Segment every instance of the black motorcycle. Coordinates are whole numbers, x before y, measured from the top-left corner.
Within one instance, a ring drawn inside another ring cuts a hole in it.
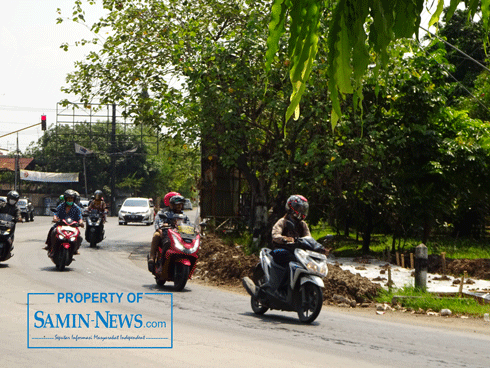
[[[5,261],[12,257],[11,251],[13,250],[13,244],[15,228],[15,222],[14,217],[10,215],[5,213],[1,213],[0,216],[0,262]]]
[[[103,218],[103,214],[101,214],[98,210],[93,209],[88,212],[86,212],[82,215],[85,219],[86,223],[85,240],[89,243],[91,248],[95,248],[97,243],[101,242],[104,238]]]

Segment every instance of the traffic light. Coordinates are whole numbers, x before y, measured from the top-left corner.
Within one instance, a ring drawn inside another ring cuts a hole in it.
[[[42,130],[46,130],[46,115],[41,115],[41,126]]]

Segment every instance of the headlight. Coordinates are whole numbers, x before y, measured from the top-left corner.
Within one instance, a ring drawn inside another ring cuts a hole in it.
[[[308,269],[312,272],[318,274],[322,276],[326,276],[327,272],[327,266],[325,262],[318,263],[312,260],[312,261],[307,264],[306,265],[307,269]]]
[[[196,252],[198,250],[200,243],[200,238],[197,238],[195,242],[193,247],[190,250],[190,252],[191,254]]]
[[[179,250],[183,252],[187,251],[186,250],[182,244],[181,244],[180,240],[176,235],[172,233],[171,236],[175,245],[175,247]]]
[[[58,235],[58,238],[61,240],[65,239],[64,238],[64,236],[62,235]]]
[[[74,236],[70,238],[70,241],[73,242],[76,240],[76,237]]]
[[[295,249],[295,253],[297,257],[301,262],[309,271],[318,275],[322,277],[325,277],[328,271],[328,269],[326,261],[326,257],[323,255],[314,255],[320,259],[318,261],[314,259],[304,250],[300,249]]]

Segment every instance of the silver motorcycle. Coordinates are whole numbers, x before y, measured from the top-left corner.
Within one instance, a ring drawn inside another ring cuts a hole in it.
[[[294,251],[295,261],[290,261],[287,267],[283,267],[274,261],[271,249],[263,248],[260,253],[260,261],[254,269],[252,280],[245,278],[242,283],[251,296],[251,307],[255,314],[261,315],[270,309],[289,311],[296,311],[301,322],[306,323],[311,323],[317,318],[321,310],[323,302],[323,292],[324,284],[323,279],[328,273],[327,258],[324,254],[324,248],[311,237],[297,238]],[[286,285],[283,283],[287,273]]]

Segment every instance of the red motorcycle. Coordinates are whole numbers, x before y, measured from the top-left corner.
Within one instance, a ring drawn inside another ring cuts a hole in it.
[[[78,222],[70,218],[59,221],[54,231],[56,232],[56,241],[51,252],[48,255],[56,266],[59,271],[63,271],[65,267],[70,265],[77,248],[78,240],[80,233]]]
[[[158,256],[154,271],[152,273],[155,277],[156,282],[159,286],[163,286],[167,281],[174,281],[174,290],[179,291],[183,290],[187,282],[187,280],[191,278],[196,266],[200,244],[200,235],[195,226],[183,223],[184,214],[175,214],[170,220],[171,224],[162,226],[161,230],[167,233],[158,249]],[[167,245],[167,251],[163,254],[163,244]]]

